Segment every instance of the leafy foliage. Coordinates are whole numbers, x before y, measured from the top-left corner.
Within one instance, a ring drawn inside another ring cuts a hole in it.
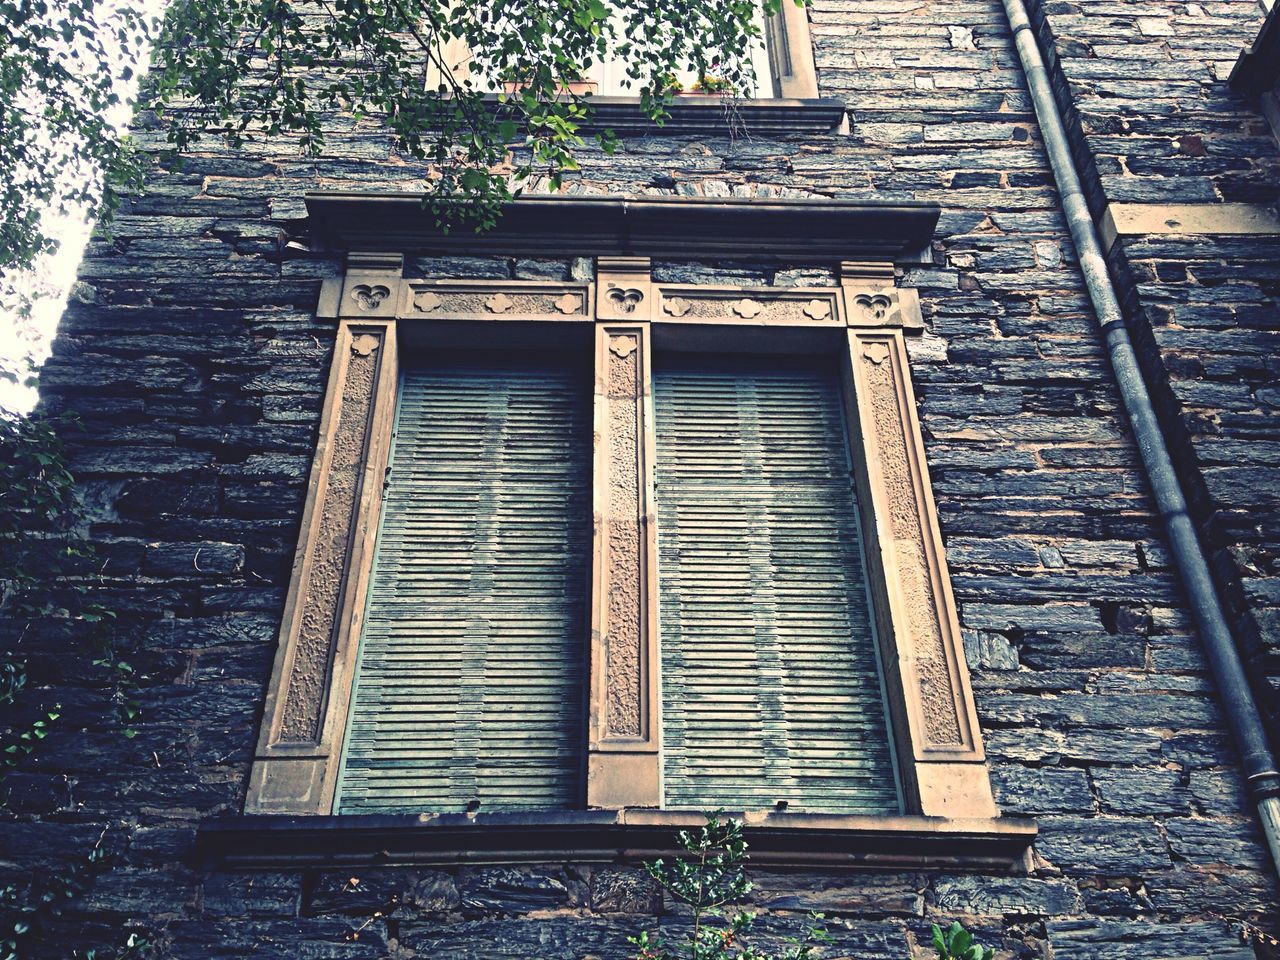
[[[938,924],[932,925],[932,944],[939,960],[994,960],[995,953],[993,949],[974,944],[972,935],[957,922],[953,922],[945,932]]]
[[[660,859],[643,866],[668,896],[692,910],[692,929],[682,941],[673,944],[645,931],[628,941],[637,948],[636,960],[817,960],[824,945],[833,943],[821,913],[811,913],[805,936],[788,938],[781,954],[759,950],[749,941],[756,914],[736,908],[748,898],[753,886],[746,874],[747,850],[742,821],[717,814],[708,814],[706,824],[697,831],[681,831],[676,839],[684,855],[670,862]],[[995,960],[995,950],[974,944],[972,935],[956,921],[947,929],[932,925],[932,945],[938,960]]]
[[[119,193],[139,186],[143,164],[117,126],[127,119],[119,87],[138,71],[156,24],[133,0],[0,0],[0,138],[0,307],[29,311],[30,303],[22,294],[18,275],[59,245],[46,228],[52,214],[78,214],[94,221],[107,218],[117,206]]]
[[[451,0],[170,0],[162,18],[148,13],[160,0],[0,0],[0,175],[0,271],[11,279],[0,301],[17,297],[12,278],[57,246],[43,225],[49,211],[84,210],[93,221],[109,219],[122,191],[137,190],[145,164],[121,126],[127,118],[120,92],[153,59],[140,99],[149,119],[164,130],[173,153],[180,154],[209,139],[236,149],[262,142],[314,156],[324,152],[328,130],[351,127],[384,135],[394,155],[427,165],[426,193],[443,223],[471,217],[481,226],[492,222],[500,203],[530,185],[558,185],[590,137],[611,150],[615,142],[609,132],[588,133],[591,100],[568,85],[605,60],[621,62],[647,116],[661,122],[675,92],[668,78],[685,68],[714,79],[720,90],[750,90],[754,85],[748,48],[760,38],[757,10],[776,11],[782,0],[526,0],[462,3]]]
[[[22,416],[0,408],[0,623],[8,641],[0,653],[0,789],[8,773],[32,757],[61,716],[59,706],[26,704],[30,683],[21,641],[32,627],[45,627],[51,621],[75,622],[85,629],[87,649],[65,651],[66,655],[85,654],[103,671],[104,686],[118,719],[130,722],[137,714],[133,668],[117,654],[112,628],[114,614],[90,598],[85,574],[92,569],[93,550],[88,538],[75,482],[67,466],[62,436],[77,425],[71,420],[36,415]],[[31,879],[29,884],[0,887],[0,960],[14,960],[27,955],[25,947],[44,925],[58,918],[69,904],[83,894],[98,875],[109,869],[111,857],[100,841],[83,858]],[[119,946],[75,954],[91,960],[136,960],[149,950],[146,938],[130,932]],[[15,382],[20,374],[0,367],[0,377]],[[7,811],[8,795],[0,790],[0,811]]]
[[[748,942],[756,914],[735,908],[747,898],[753,886],[744,872],[747,858],[742,821],[713,814],[699,831],[680,831],[677,840],[686,855],[670,862],[660,859],[644,867],[667,894],[692,909],[693,927],[683,943],[671,944],[644,932],[629,941],[638,949],[637,960],[811,960],[818,946],[829,941],[820,914],[812,914],[805,938],[791,938],[780,955],[759,950]]]
[[[100,841],[81,859],[68,865],[61,873],[33,877],[28,886],[6,885],[0,891],[0,960],[20,960],[27,955],[26,947],[33,935],[46,925],[62,916],[67,907],[86,893],[97,877],[110,868],[113,857]],[[140,932],[133,931],[125,933],[118,946],[92,948],[70,954],[74,960],[142,960],[152,953],[153,942]]]

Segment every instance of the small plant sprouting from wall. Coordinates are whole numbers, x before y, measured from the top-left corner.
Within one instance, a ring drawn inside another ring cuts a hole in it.
[[[646,870],[668,895],[692,910],[692,929],[681,942],[672,943],[644,932],[629,940],[637,949],[638,960],[811,960],[818,946],[829,941],[821,914],[810,914],[810,924],[803,938],[791,938],[782,953],[770,953],[757,950],[748,942],[756,914],[738,908],[753,888],[745,872],[747,858],[742,821],[708,814],[706,825],[697,831],[681,831],[676,839],[687,856],[668,861],[661,859],[645,865]]]
[[[704,826],[696,831],[681,831],[676,838],[683,854],[669,862],[663,859],[645,865],[645,870],[672,899],[688,907],[692,915],[692,927],[683,937],[673,941],[645,932],[628,940],[637,948],[636,960],[819,960],[825,947],[833,942],[821,913],[811,913],[803,936],[788,938],[780,953],[757,949],[750,941],[756,914],[740,908],[754,888],[746,873],[747,850],[742,821],[710,813]],[[931,942],[938,960],[994,960],[995,951],[974,943],[972,935],[957,922],[945,930],[934,923]]]

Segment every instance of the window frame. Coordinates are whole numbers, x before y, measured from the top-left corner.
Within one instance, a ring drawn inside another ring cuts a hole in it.
[[[815,60],[807,6],[792,0],[783,0],[780,10],[764,18],[762,37],[771,74],[769,81],[770,95],[752,97],[746,102],[756,102],[780,99],[811,100],[818,98]],[[469,75],[469,50],[461,40],[450,39],[440,51],[440,62],[452,64],[463,80]],[[428,64],[425,81],[427,88],[432,89],[440,85],[444,77],[439,66],[433,62]],[[637,95],[604,95],[596,99],[615,101],[639,102]]]
[[[778,337],[839,343],[846,414],[889,716],[907,816],[968,820],[995,818],[994,806],[927,469],[907,357],[906,335],[923,327],[914,290],[896,288],[891,261],[842,261],[837,286],[803,287],[676,284],[654,281],[648,257],[599,254],[593,282],[404,279],[400,254],[352,252],[345,277],[325,285],[319,313],[337,319],[336,343],[292,575],[245,806],[246,814],[325,815],[331,813],[394,413],[401,338],[488,339],[499,324],[506,344],[517,330],[532,337],[591,336],[595,352],[595,464],[586,810],[660,812],[660,690],[657,654],[657,570],[651,358],[655,341],[693,348],[727,339],[763,350]],[[632,424],[629,448],[609,443],[619,424]],[[635,528],[634,548],[610,533]],[[621,503],[637,503],[636,516],[618,514]],[[634,581],[619,581],[625,570],[639,571]]]

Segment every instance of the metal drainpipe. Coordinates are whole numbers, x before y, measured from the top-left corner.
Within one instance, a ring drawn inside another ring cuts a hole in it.
[[[1242,663],[1197,536],[1125,324],[1123,314],[1108,271],[1097,229],[1088,208],[1047,72],[1023,0],[1002,0],[1014,39],[1087,288],[1158,511],[1162,517],[1173,558],[1181,576],[1229,724],[1242,757],[1243,770],[1276,868],[1280,873],[1280,775]]]

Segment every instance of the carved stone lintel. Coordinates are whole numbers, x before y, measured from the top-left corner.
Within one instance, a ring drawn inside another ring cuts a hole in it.
[[[406,292],[400,315],[407,319],[452,320],[558,321],[590,318],[590,288],[585,284],[532,280],[478,280],[409,280],[404,283]]]
[[[760,326],[807,326],[820,325],[843,326],[842,291],[836,287],[814,288],[786,287],[742,287],[699,285],[675,285],[661,284],[654,287],[662,305],[653,318],[658,321],[691,324],[707,323]]]

